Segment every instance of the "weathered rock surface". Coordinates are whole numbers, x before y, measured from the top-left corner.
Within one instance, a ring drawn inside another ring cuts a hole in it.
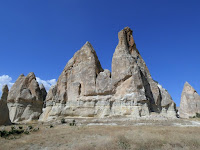
[[[28,121],[36,119],[38,119],[41,113],[42,113],[43,101],[43,95],[35,76],[34,73],[29,73],[27,76],[21,75],[19,77],[12,87],[11,88],[7,99],[9,111],[10,118],[12,122],[23,121]]]
[[[9,112],[7,104],[7,98],[9,90],[8,91],[8,86],[6,85],[5,84],[2,88],[2,95],[0,101],[0,125],[7,125],[11,124],[11,122],[9,116]]]
[[[200,97],[194,88],[193,88],[187,81],[184,85],[183,91],[182,92],[180,106],[179,110],[179,114],[181,118],[187,118],[191,117],[196,116],[196,113],[200,113]]]
[[[88,42],[70,59],[59,78],[57,84],[51,88],[46,97],[46,108],[40,118],[42,120],[50,119],[59,115],[68,116],[93,117],[117,116],[138,117],[147,116],[154,112],[155,112],[168,117],[176,117],[175,104],[167,91],[155,81],[153,80],[145,63],[136,47],[132,34],[132,30],[127,27],[118,33],[119,42],[114,53],[112,61],[112,73],[108,70],[103,70],[96,54],[96,53],[90,43]]]

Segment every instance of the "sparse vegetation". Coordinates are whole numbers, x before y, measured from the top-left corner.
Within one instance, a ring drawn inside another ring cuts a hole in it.
[[[28,128],[29,130],[33,129],[33,126],[29,125]]]
[[[200,118],[200,113],[196,113],[196,115],[192,117],[189,118]]]
[[[9,126],[1,128],[1,136],[6,135],[6,138],[0,138],[0,149],[17,149],[31,149],[36,150],[41,147],[45,147],[48,149],[56,149],[79,150],[133,150],[174,150],[178,149],[195,150],[200,149],[200,133],[199,126],[195,127],[185,126],[174,126],[169,124],[169,121],[133,121],[127,122],[125,126],[119,125],[121,126],[103,125],[99,126],[82,124],[82,123],[79,119],[79,124],[76,129],[67,125],[59,125],[59,124],[55,127],[56,123],[52,122],[51,123],[37,124],[37,126],[32,125],[33,129],[29,130],[27,125],[19,125],[23,127],[21,130],[24,130],[23,134],[17,134],[16,130],[20,130],[20,126]],[[186,124],[192,120],[188,120],[188,122],[184,120],[183,121],[175,120],[174,123]],[[77,123],[77,119],[69,121],[71,123]],[[49,129],[50,125],[54,126],[54,129]],[[11,130],[13,134],[9,135]],[[191,123],[194,123],[193,119]],[[39,130],[41,132],[36,132]],[[100,121],[97,123],[101,123]],[[139,125],[140,123],[143,125]],[[136,124],[140,126],[136,126]],[[146,123],[145,125],[142,124]]]
[[[196,118],[200,118],[200,113],[196,113]]]
[[[118,145],[121,149],[125,150],[129,150],[130,149],[130,145],[129,142],[125,136],[119,136],[118,139]]]
[[[74,120],[68,125],[72,126],[76,126],[76,121]]]
[[[66,122],[64,118],[62,118],[61,121],[62,124],[65,124]]]
[[[19,126],[17,129],[17,126],[11,126],[9,131],[5,129],[0,130],[0,136],[7,139],[15,139],[24,133],[24,134],[28,134],[32,131],[38,131],[39,129],[40,128],[35,128],[35,129],[31,126],[26,127],[25,131],[22,126]]]

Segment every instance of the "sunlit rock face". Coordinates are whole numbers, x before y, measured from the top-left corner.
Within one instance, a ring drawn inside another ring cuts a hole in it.
[[[187,118],[196,116],[196,113],[200,113],[200,97],[194,88],[193,88],[187,81],[184,85],[183,91],[182,92],[180,106],[179,110],[179,114],[181,118]]]
[[[0,125],[7,125],[11,124],[11,122],[9,116],[9,112],[7,104],[7,98],[9,90],[7,85],[4,85],[2,88],[2,95],[0,101]]]
[[[21,75],[19,77],[12,87],[11,88],[9,92],[7,100],[9,111],[10,118],[12,122],[25,121],[37,120],[41,114],[42,113],[43,101],[44,97],[42,92],[37,81],[36,80],[35,74],[31,72],[27,76]]]
[[[126,27],[118,33],[119,42],[115,50],[112,61],[112,73],[108,69],[103,70],[94,49],[88,41],[79,51],[78,50],[68,62],[60,76],[56,85],[51,88],[48,93],[46,99],[46,107],[43,113],[40,117],[40,120],[46,120],[60,116],[96,117],[117,116],[136,117],[138,118],[148,116],[153,112],[154,112],[163,116],[172,118],[176,116],[176,106],[168,92],[163,88],[157,82],[153,80],[145,63],[136,47],[136,45],[132,35],[132,31],[130,28]]]

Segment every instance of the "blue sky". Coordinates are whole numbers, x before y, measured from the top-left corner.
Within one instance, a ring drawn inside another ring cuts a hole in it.
[[[58,78],[67,62],[73,55],[87,40],[91,43],[96,51],[103,68],[111,70],[111,63],[113,54],[118,41],[117,33],[126,26],[132,28],[136,44],[151,73],[152,77],[168,90],[175,102],[179,105],[182,89],[185,81],[188,81],[196,90],[200,92],[200,11],[200,1],[196,0],[189,1],[183,0],[132,0],[128,1],[122,0],[94,0],[42,0],[20,0],[16,1],[6,0],[0,0],[0,76],[7,75],[0,79],[13,83],[22,72],[26,75],[30,72],[34,72],[42,81],[50,85],[52,80]]]

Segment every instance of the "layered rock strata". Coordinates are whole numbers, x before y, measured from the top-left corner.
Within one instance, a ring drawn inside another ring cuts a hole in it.
[[[187,82],[184,85],[184,87],[181,95],[181,99],[179,111],[179,114],[181,118],[187,118],[196,116],[196,113],[199,113],[200,115],[200,97],[194,88]]]
[[[27,75],[28,76],[20,75],[19,77],[12,87],[11,88],[7,99],[9,111],[10,118],[12,122],[24,121],[28,121],[38,119],[40,115],[42,112],[43,105],[43,101],[44,97],[41,89],[40,88],[35,76],[32,72]]]
[[[136,45],[132,35],[132,30],[127,27],[118,33],[119,42],[114,53],[112,61],[112,74],[108,69],[103,70],[94,49],[88,41],[68,62],[60,76],[56,85],[51,88],[46,97],[46,108],[39,120],[47,120],[61,115],[66,116],[93,117],[119,116],[136,117],[148,116],[153,112],[160,114],[167,117],[176,117],[176,106],[168,92],[163,88],[157,82],[153,80],[145,63],[136,47]]]
[[[0,125],[7,125],[11,124],[11,122],[9,116],[9,112],[7,104],[7,98],[9,90],[8,91],[8,86],[6,85],[5,84],[2,88],[2,95],[0,101]]]

